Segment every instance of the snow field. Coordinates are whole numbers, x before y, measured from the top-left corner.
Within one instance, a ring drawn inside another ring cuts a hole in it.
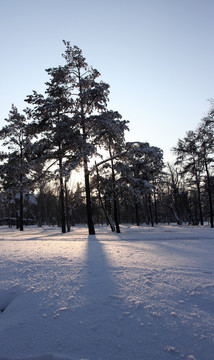
[[[78,360],[82,359],[93,360],[166,360],[170,359],[211,360],[214,355],[214,244],[213,229],[206,227],[167,226],[145,227],[123,226],[121,234],[113,234],[107,227],[97,227],[95,236],[88,236],[86,227],[75,227],[71,233],[62,235],[58,228],[27,228],[22,232],[2,227],[0,231],[0,359]]]

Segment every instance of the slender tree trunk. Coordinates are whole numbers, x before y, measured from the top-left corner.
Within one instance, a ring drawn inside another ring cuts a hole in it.
[[[65,212],[64,197],[63,180],[61,176],[60,179],[60,202],[61,218],[61,225],[62,233],[66,233],[65,218]]]
[[[113,161],[110,146],[109,148],[109,152],[111,160],[112,179],[112,183],[113,197],[113,201],[114,217],[116,229],[117,234],[118,233],[120,233],[119,219],[118,212],[117,199],[116,195],[115,180],[114,164]]]
[[[176,214],[176,218],[178,226],[179,225],[183,224],[182,223],[180,216],[180,213],[178,205],[178,190],[177,181],[176,181],[172,170],[170,165],[168,163],[168,167],[170,171],[172,184],[173,191],[174,203],[174,210],[173,210]]]
[[[147,193],[146,195],[145,193],[144,209],[144,213],[146,225],[149,225],[150,223],[149,214],[148,216],[149,212],[148,199]]]
[[[107,223],[109,223],[110,226],[113,233],[115,230],[115,228],[113,222],[108,213],[104,205],[102,200],[100,188],[99,183],[99,174],[98,167],[95,162],[96,167],[97,177],[97,182],[98,194],[101,206],[104,212],[106,217]]]
[[[37,223],[38,227],[42,227],[42,201],[41,201],[43,198],[44,197],[42,189],[40,187],[40,193],[38,199],[37,214]]]
[[[20,207],[19,212],[20,210],[19,219],[19,227],[20,231],[23,231],[23,190],[24,189],[20,190]],[[23,168],[23,149],[22,144],[21,142],[20,155],[20,163],[21,167],[20,180],[20,184],[22,187],[23,176],[22,172]]]
[[[23,194],[21,190],[20,192],[20,207],[19,211],[20,209],[19,220],[19,227],[20,231],[23,231]]]
[[[210,220],[210,224],[212,229],[214,227],[213,214],[214,216],[213,211],[213,207],[212,196],[211,189],[210,176],[207,163],[205,160],[205,165],[207,177],[207,187],[209,203]]]
[[[59,165],[60,181],[60,207],[61,221],[61,225],[62,233],[66,233],[66,227],[65,210],[64,186],[62,172],[62,160],[60,157],[59,161]]]
[[[158,221],[157,208],[157,203],[156,194],[154,190],[154,205],[155,217],[155,221],[156,225],[158,225]]]
[[[151,223],[152,228],[154,225],[153,215],[152,208],[151,194],[149,192],[149,208]]]
[[[201,203],[201,196],[200,185],[198,179],[196,179],[197,188],[198,202],[199,215],[200,221],[200,223],[203,227],[204,222],[203,221],[203,215]]]
[[[68,196],[67,183],[65,179],[65,196],[66,212],[66,218],[67,232],[70,232],[70,226],[69,215],[69,211]]]
[[[114,214],[115,221],[116,231],[118,233],[120,233],[120,229],[119,222],[118,213],[117,202],[115,198],[115,196],[113,200]]]
[[[175,188],[173,189],[174,201],[174,213],[176,213],[177,226],[178,225],[182,225],[182,221],[180,217],[180,212],[178,206],[177,196],[177,192]]]
[[[89,173],[88,168],[87,159],[84,159],[84,168],[85,186],[86,198],[87,216],[87,221],[88,225],[89,235],[94,235],[95,233],[94,224],[92,214],[92,210],[91,199],[90,190]]]
[[[16,215],[16,229],[19,229],[19,213],[17,210]],[[11,220],[9,215],[9,229],[11,226]]]
[[[135,209],[136,221],[136,225],[139,226],[140,226],[139,215],[139,205],[136,200],[135,205]]]
[[[212,198],[212,194],[209,188],[208,191],[209,204],[210,214],[210,225],[212,229],[214,226],[213,215],[213,211]]]

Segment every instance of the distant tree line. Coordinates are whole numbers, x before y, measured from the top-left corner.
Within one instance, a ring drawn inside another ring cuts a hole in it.
[[[46,84],[45,94],[40,94],[34,91],[24,99],[28,105],[22,115],[13,104],[5,125],[0,131],[0,138],[3,150],[0,155],[0,220],[2,224],[14,225],[22,231],[25,225],[37,223],[39,227],[44,224],[61,226],[62,232],[68,231],[76,224],[87,224],[90,235],[95,234],[94,223],[107,223],[113,231],[120,232],[120,223],[147,224],[169,223],[176,221],[179,225],[183,222],[194,225],[208,221],[213,228],[213,208],[214,186],[213,164],[214,144],[213,138],[214,122],[214,106],[202,120],[197,130],[187,132],[185,139],[179,139],[178,144],[173,149],[177,159],[173,165],[163,163],[163,150],[146,142],[138,142],[126,143],[125,132],[129,130],[127,121],[116,111],[108,110],[109,85],[99,79],[100,75],[98,71],[88,66],[81,50],[76,46],[72,46],[64,40],[65,50],[63,57],[66,65],[46,69],[50,79]],[[83,171],[83,182],[71,183],[71,179],[81,167]]]

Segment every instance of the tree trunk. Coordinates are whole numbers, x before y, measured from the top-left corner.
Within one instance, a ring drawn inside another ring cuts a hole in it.
[[[156,194],[154,190],[154,204],[155,218],[155,222],[157,226],[158,224],[158,220],[157,207],[157,203]]]
[[[135,209],[136,221],[136,225],[139,226],[140,226],[139,215],[139,205],[136,201],[135,205]]]
[[[98,194],[101,206],[104,212],[106,217],[107,223],[109,223],[110,226],[113,233],[115,230],[115,228],[113,222],[108,213],[103,203],[100,190],[99,181],[99,174],[98,167],[95,161],[97,176],[97,182]]]
[[[110,146],[109,148],[109,152],[111,160],[112,179],[112,183],[113,197],[113,201],[114,217],[116,229],[117,234],[118,233],[120,233],[119,219],[118,212],[117,199],[116,194],[115,181],[115,177],[114,166],[111,151]]]
[[[66,227],[65,210],[64,187],[63,181],[62,170],[62,160],[60,157],[59,161],[59,165],[60,181],[60,207],[61,221],[61,225],[62,233],[66,233]]]
[[[23,194],[21,190],[20,192],[20,207],[19,222],[19,227],[20,231],[23,231]]]
[[[65,218],[65,214],[64,197],[63,180],[60,176],[60,202],[61,218],[61,225],[62,233],[66,233]]]
[[[198,179],[196,179],[197,188],[198,202],[199,215],[200,221],[200,223],[203,227],[204,222],[203,221],[203,216],[201,202],[201,198],[200,185]]]
[[[68,197],[68,193],[66,179],[65,182],[65,195],[66,211],[66,218],[67,232],[70,232],[70,225],[69,210]]]
[[[152,208],[151,194],[149,192],[149,208],[151,223],[152,228],[154,225],[153,215]]]
[[[209,204],[210,214],[210,224],[212,229],[214,226],[213,215],[213,211],[212,198],[212,194],[209,188],[208,191]]]
[[[178,195],[179,191],[178,190],[177,181],[176,181],[174,176],[173,171],[170,165],[168,163],[168,167],[170,171],[172,184],[173,193],[174,201],[174,210],[173,210],[176,215],[175,215],[177,222],[178,225],[181,225],[182,223],[179,213],[180,213],[178,205]]]
[[[87,161],[88,160],[84,159],[84,167],[85,185],[86,198],[87,216],[87,221],[88,225],[89,235],[94,235],[95,233],[94,224],[92,214],[91,196],[90,191],[89,173],[88,168]]]
[[[214,227],[213,214],[214,216],[213,211],[213,207],[212,196],[211,187],[210,176],[207,163],[205,160],[205,165],[207,177],[207,188],[209,201],[210,223],[212,229]]]

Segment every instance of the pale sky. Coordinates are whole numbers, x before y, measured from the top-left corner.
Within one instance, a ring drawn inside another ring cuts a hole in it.
[[[214,48],[213,44],[214,30],[214,0],[0,0],[0,26],[1,46],[0,69],[0,126],[2,127],[13,102],[20,112],[28,105],[23,100],[34,90],[44,93],[44,82],[48,80],[45,69],[65,64],[61,55],[64,51],[62,40],[64,39],[81,48],[88,63],[100,72],[102,80],[110,85],[110,96],[109,109],[117,111],[126,119],[130,121],[130,131],[125,138],[129,141],[147,141],[153,146],[158,146],[164,151],[165,161],[171,160],[170,149],[177,144],[178,138],[183,138],[187,130],[195,130],[201,119],[210,108],[209,99],[214,97]]]

